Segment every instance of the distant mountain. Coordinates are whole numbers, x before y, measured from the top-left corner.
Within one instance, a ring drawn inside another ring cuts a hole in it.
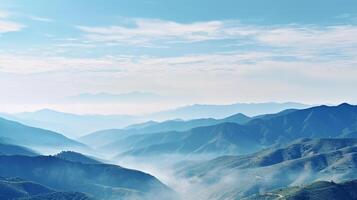
[[[150,126],[159,124],[161,122],[153,121],[148,121],[146,122],[135,124],[130,125],[126,127],[124,128],[126,129],[142,129]]]
[[[282,111],[281,111],[277,113],[269,114],[258,115],[251,118],[251,120],[254,119],[268,119],[273,118],[278,116],[282,116],[287,114],[300,110],[298,109],[287,109]]]
[[[183,132],[166,132],[153,134],[139,135],[134,135],[117,141],[111,144],[105,146],[101,149],[112,149],[116,147],[118,150],[129,149],[129,150],[117,156],[117,158],[124,156],[153,156],[163,154],[180,154],[184,155],[203,154],[210,154],[217,155],[237,153],[243,154],[253,152],[261,149],[261,145],[255,142],[250,140],[249,132],[244,132],[236,133],[243,126],[235,123],[223,123],[218,125],[199,127]]]
[[[250,153],[263,148],[276,144],[283,144],[296,139],[303,138],[334,138],[338,137],[347,138],[357,138],[357,106],[353,106],[348,104],[342,104],[338,106],[319,106],[301,110],[291,110],[287,112],[283,112],[273,115],[267,115],[251,120],[245,124],[241,125],[234,123],[224,123],[211,126],[194,128],[188,131],[172,133],[172,132],[144,135],[131,136],[117,141],[108,147],[130,147],[128,151],[120,155],[143,156],[174,153],[183,154],[197,154],[208,153],[229,154]]]
[[[70,139],[58,133],[42,129],[26,126],[22,124],[12,121],[7,120],[0,118],[0,138],[6,138],[6,140],[11,142],[11,143],[36,149],[37,148],[47,148],[51,149],[62,148],[86,148],[86,146],[76,141]]]
[[[85,164],[104,164],[98,160],[90,156],[83,155],[83,154],[72,151],[63,151],[55,155],[54,156],[64,160],[75,162],[79,162]]]
[[[15,145],[9,144],[5,144],[0,142],[0,155],[16,155],[33,156],[38,156],[38,154],[34,151],[28,148]]]
[[[30,126],[39,127],[63,134],[71,138],[79,137],[89,133],[107,129],[122,129],[136,123],[141,123],[148,120],[152,120],[163,121],[175,119],[190,120],[194,119],[211,118],[220,119],[240,113],[245,115],[252,116],[269,113],[275,113],[287,109],[295,108],[300,109],[310,107],[307,105],[296,103],[271,103],[243,104],[237,103],[239,104],[225,105],[202,105],[198,104],[190,106],[187,106],[167,111],[139,116],[121,115],[82,115],[60,112],[48,109],[45,109],[34,112],[15,113],[15,114],[0,113],[0,117]],[[97,94],[83,94],[72,98],[79,99],[86,99],[94,102],[100,99],[104,100],[109,99],[114,99],[119,98],[128,100],[132,98],[144,101],[145,99],[158,98],[158,95],[137,92],[119,95],[115,95],[103,93]]]
[[[153,93],[133,91],[135,92],[124,93],[120,94],[102,93],[91,94],[89,93],[84,93],[74,96],[68,98],[68,100],[72,102],[89,103],[120,103],[124,102],[129,103],[142,102],[146,102],[159,101],[165,99],[165,97]]]
[[[33,181],[50,187],[59,191],[77,191],[90,194],[101,200],[112,199],[121,199],[129,197],[136,199],[142,199],[152,194],[159,195],[172,194],[171,190],[154,177],[148,174],[138,171],[128,169],[113,165],[103,164],[85,164],[78,162],[70,162],[56,157],[50,156],[29,157],[25,156],[0,156],[0,176],[7,177],[18,177],[24,179]]]
[[[240,199],[254,194],[289,186],[297,186],[320,180],[346,181],[357,178],[357,139],[300,139],[285,146],[267,149],[253,154],[238,156],[223,156],[209,161],[190,164],[178,170],[178,174],[191,179],[197,181],[197,184],[203,184],[210,190],[205,199]]]
[[[0,114],[0,116],[7,119],[25,124],[30,126],[39,127],[53,131],[61,133],[69,137],[73,138],[81,136],[88,133],[104,129],[117,128],[123,128],[131,124],[136,123],[144,121],[138,117],[131,116],[125,115],[82,115],[67,113],[60,112],[48,109],[44,109],[34,112],[29,112],[13,114]]]
[[[294,187],[290,187],[272,191],[264,194],[251,196],[253,197],[244,198],[244,200],[277,200],[281,199],[292,200],[353,200],[357,199],[357,180],[352,180],[354,181],[349,181],[341,183],[337,183],[325,181],[321,181],[315,182],[306,186]]]
[[[221,123],[228,122],[240,124],[244,124],[248,122],[250,118],[244,115],[239,113],[222,119],[204,118],[185,121],[183,120],[170,120],[162,122],[157,122],[151,121],[140,124],[135,124],[128,127],[124,129],[114,129],[98,131],[88,135],[84,136],[79,139],[82,142],[92,146],[101,146],[108,145],[107,148],[112,148],[112,146],[117,146],[116,141],[128,136],[140,134],[145,134],[166,132],[171,131],[187,131],[195,127],[215,125]]]
[[[188,120],[192,119],[207,118],[207,117],[214,118],[224,118],[228,116],[233,115],[237,113],[242,113],[249,116],[255,116],[264,114],[269,113],[276,113],[288,109],[304,109],[312,106],[303,104],[290,102],[284,103],[277,103],[271,102],[269,103],[239,103],[227,105],[206,105],[198,104],[187,106],[181,107],[176,109],[155,113],[146,117],[153,119],[161,120],[164,119],[173,119],[178,118]]]

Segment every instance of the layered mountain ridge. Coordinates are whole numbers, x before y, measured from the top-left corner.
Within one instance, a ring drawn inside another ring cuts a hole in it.
[[[204,153],[221,154],[239,154],[250,153],[277,144],[284,144],[296,139],[303,138],[353,138],[357,137],[357,106],[346,104],[342,104],[338,106],[321,106],[300,110],[292,110],[272,115],[261,116],[241,125],[236,123],[226,122],[215,125],[194,128],[188,131],[180,132],[175,131],[150,134],[146,134],[124,137],[104,147],[112,149],[118,148],[118,152],[125,152],[117,156],[143,156],[163,154],[200,154]]]
[[[228,176],[231,181],[226,181],[222,187],[213,187],[212,192],[206,195],[206,199],[231,199],[242,198],[256,193],[288,186],[307,184],[315,181],[322,180],[345,181],[357,178],[357,139],[349,139],[345,138],[339,139],[300,139],[289,144],[283,147],[273,147],[250,155],[234,156],[224,156],[208,161],[189,165],[184,167],[176,172],[180,175],[193,180],[198,180],[199,184],[204,184],[209,188],[213,186],[220,185]]]

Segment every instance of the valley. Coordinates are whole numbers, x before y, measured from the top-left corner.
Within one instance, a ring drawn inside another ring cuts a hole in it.
[[[283,199],[289,194],[289,199],[295,199],[309,191],[307,195],[314,195],[314,190],[307,189],[325,181],[344,184],[357,178],[357,106],[346,104],[335,106],[318,106],[300,110],[294,109],[271,114],[248,117],[240,113],[220,119],[211,118],[188,120],[172,120],[160,122],[149,122],[131,125],[124,129],[111,129],[88,134],[77,141],[69,139],[58,133],[28,126],[4,119],[0,121],[1,138],[0,153],[0,176],[4,178],[3,188],[9,195],[8,199],[55,199],[66,198],[115,200],[116,199],[151,199],[156,195],[160,195],[161,199],[208,199],[212,200],[249,199]],[[28,192],[27,187],[36,189],[37,193]],[[13,186],[21,183],[32,186]]]

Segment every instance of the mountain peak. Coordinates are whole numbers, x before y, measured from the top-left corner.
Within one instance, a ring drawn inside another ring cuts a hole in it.
[[[39,113],[57,113],[59,112],[48,108],[43,108],[45,109],[41,109],[35,112]]]
[[[353,107],[353,105],[347,103],[343,103],[339,105],[337,106],[339,107]]]
[[[72,151],[63,151],[55,155],[54,156],[61,159],[73,162],[77,162],[87,164],[102,164],[101,162],[94,158],[89,156],[83,155],[83,154]]]

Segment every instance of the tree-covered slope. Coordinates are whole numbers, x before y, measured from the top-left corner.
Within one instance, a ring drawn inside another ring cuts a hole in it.
[[[140,171],[128,169],[113,165],[103,164],[85,164],[78,162],[72,162],[60,159],[56,157],[50,156],[26,157],[28,156],[0,156],[0,176],[9,177],[18,177],[36,182],[48,186],[57,190],[72,191],[76,191],[91,194],[99,199],[120,198],[127,196],[133,195],[142,197],[150,194],[154,192],[158,194],[170,194],[171,190],[154,177]]]

